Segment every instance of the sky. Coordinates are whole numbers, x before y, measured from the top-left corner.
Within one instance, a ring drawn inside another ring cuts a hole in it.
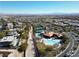
[[[50,14],[63,13],[79,13],[79,1],[0,1],[0,13],[3,14]]]

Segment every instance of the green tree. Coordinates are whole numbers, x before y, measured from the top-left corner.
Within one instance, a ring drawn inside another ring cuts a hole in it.
[[[25,51],[27,47],[28,44],[26,43],[22,43],[20,47],[19,49],[18,47],[18,51],[21,52]]]
[[[5,36],[6,36],[5,32],[0,32],[0,39],[4,37]]]
[[[45,56],[46,54],[46,53],[45,49],[41,48],[39,51],[39,52],[41,56]]]

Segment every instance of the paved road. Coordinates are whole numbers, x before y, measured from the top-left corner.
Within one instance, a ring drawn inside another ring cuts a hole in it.
[[[38,49],[36,45],[36,41],[34,37],[33,39],[34,45],[35,53],[35,57],[40,57],[40,55]]]
[[[76,52],[75,55],[71,56],[74,57],[79,57],[79,47],[78,47]]]
[[[28,44],[28,46],[25,53],[25,57],[34,57],[34,52],[32,43],[31,39],[32,41],[32,27],[29,32]]]
[[[77,49],[72,57],[79,57],[79,47],[78,45]],[[78,35],[72,32],[73,34],[73,36],[75,40],[79,39],[79,38],[76,38],[75,35]],[[79,44],[79,43],[78,42],[78,44]]]
[[[70,43],[70,44],[64,52],[60,55],[57,57],[62,57],[73,48],[74,44],[74,39],[72,39],[71,34],[72,33],[68,33],[68,36],[71,38]]]
[[[74,50],[74,54],[71,53],[70,57],[74,57],[79,56],[79,46],[75,51],[74,48],[78,46],[76,46],[77,44],[77,40],[76,42],[77,38],[75,37],[75,33],[71,32],[70,33],[69,32],[70,36],[72,39],[74,43],[71,49],[72,49],[73,52]],[[71,50],[70,49],[70,51],[71,51]]]
[[[73,46],[74,48],[76,38],[73,36],[71,32],[67,33],[70,35],[68,35],[71,39],[72,46],[71,49],[73,49]]]

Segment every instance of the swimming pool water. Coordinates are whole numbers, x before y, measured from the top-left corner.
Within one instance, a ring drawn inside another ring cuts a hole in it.
[[[41,38],[41,37],[40,33],[36,33],[35,35],[37,38]]]
[[[60,40],[58,39],[53,38],[47,39],[48,38],[43,38],[45,44],[46,43],[47,45],[51,45],[58,44],[60,43]]]

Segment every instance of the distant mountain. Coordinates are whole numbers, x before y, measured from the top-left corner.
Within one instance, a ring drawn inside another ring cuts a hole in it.
[[[79,16],[79,13],[66,13],[68,14],[64,13],[56,13],[52,14],[0,14],[0,16]]]

